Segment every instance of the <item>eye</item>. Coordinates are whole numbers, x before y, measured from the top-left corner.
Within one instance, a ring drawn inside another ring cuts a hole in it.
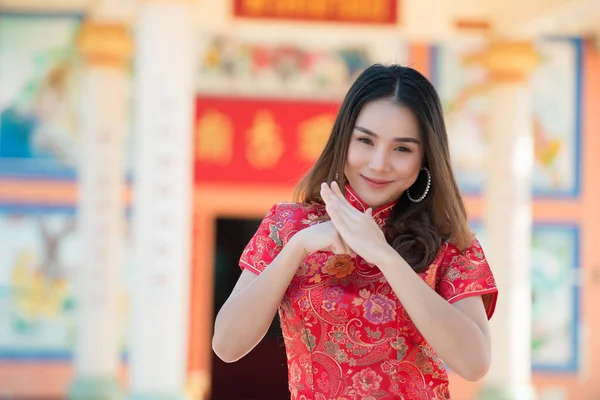
[[[371,140],[369,138],[363,137],[362,138],[358,138],[357,140],[362,143],[369,145],[372,145],[373,144]]]
[[[406,152],[410,152],[412,151],[408,148],[402,146],[395,148],[395,151]]]

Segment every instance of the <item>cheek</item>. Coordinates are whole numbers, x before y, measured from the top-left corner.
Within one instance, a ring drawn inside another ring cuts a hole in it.
[[[402,157],[402,167],[401,165],[402,170],[406,172],[407,175],[411,175],[417,176],[421,170],[421,164],[423,159],[420,154],[415,153],[411,153],[405,157]]]
[[[394,169],[404,176],[408,179],[416,178],[418,175],[421,168],[421,163],[420,158],[416,155],[411,154],[410,156],[405,156],[397,157],[394,161]]]
[[[419,178],[419,176],[421,172],[421,166],[420,162],[412,166],[409,181],[410,179],[410,186],[412,186]]]
[[[347,155],[346,163],[346,167],[349,168],[353,168],[360,167],[363,162],[364,156],[360,150],[356,145],[350,144]]]

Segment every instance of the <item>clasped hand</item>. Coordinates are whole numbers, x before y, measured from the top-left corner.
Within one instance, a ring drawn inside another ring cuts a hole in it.
[[[316,225],[307,230],[315,230],[305,237],[312,243],[306,247],[307,253],[319,250],[330,250],[336,253],[357,254],[369,263],[377,265],[386,251],[390,249],[382,231],[375,221],[372,215],[371,207],[363,213],[351,205],[346,199],[337,183],[333,182],[330,187],[324,182],[321,187],[321,196],[326,206],[326,210],[331,220],[325,223]],[[326,240],[322,241],[319,247],[316,242],[321,235],[327,236]]]

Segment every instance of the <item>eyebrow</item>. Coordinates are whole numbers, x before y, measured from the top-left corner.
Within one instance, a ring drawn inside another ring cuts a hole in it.
[[[411,137],[397,137],[393,139],[396,142],[408,142],[417,144],[421,144],[419,140]],[[359,126],[354,126],[355,129],[375,138],[380,138],[377,134],[370,130],[366,128]]]

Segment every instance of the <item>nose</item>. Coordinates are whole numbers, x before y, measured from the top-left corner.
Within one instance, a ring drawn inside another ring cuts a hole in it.
[[[373,152],[369,164],[369,168],[374,171],[382,172],[387,170],[389,167],[389,163],[387,151],[382,150],[377,151]]]

